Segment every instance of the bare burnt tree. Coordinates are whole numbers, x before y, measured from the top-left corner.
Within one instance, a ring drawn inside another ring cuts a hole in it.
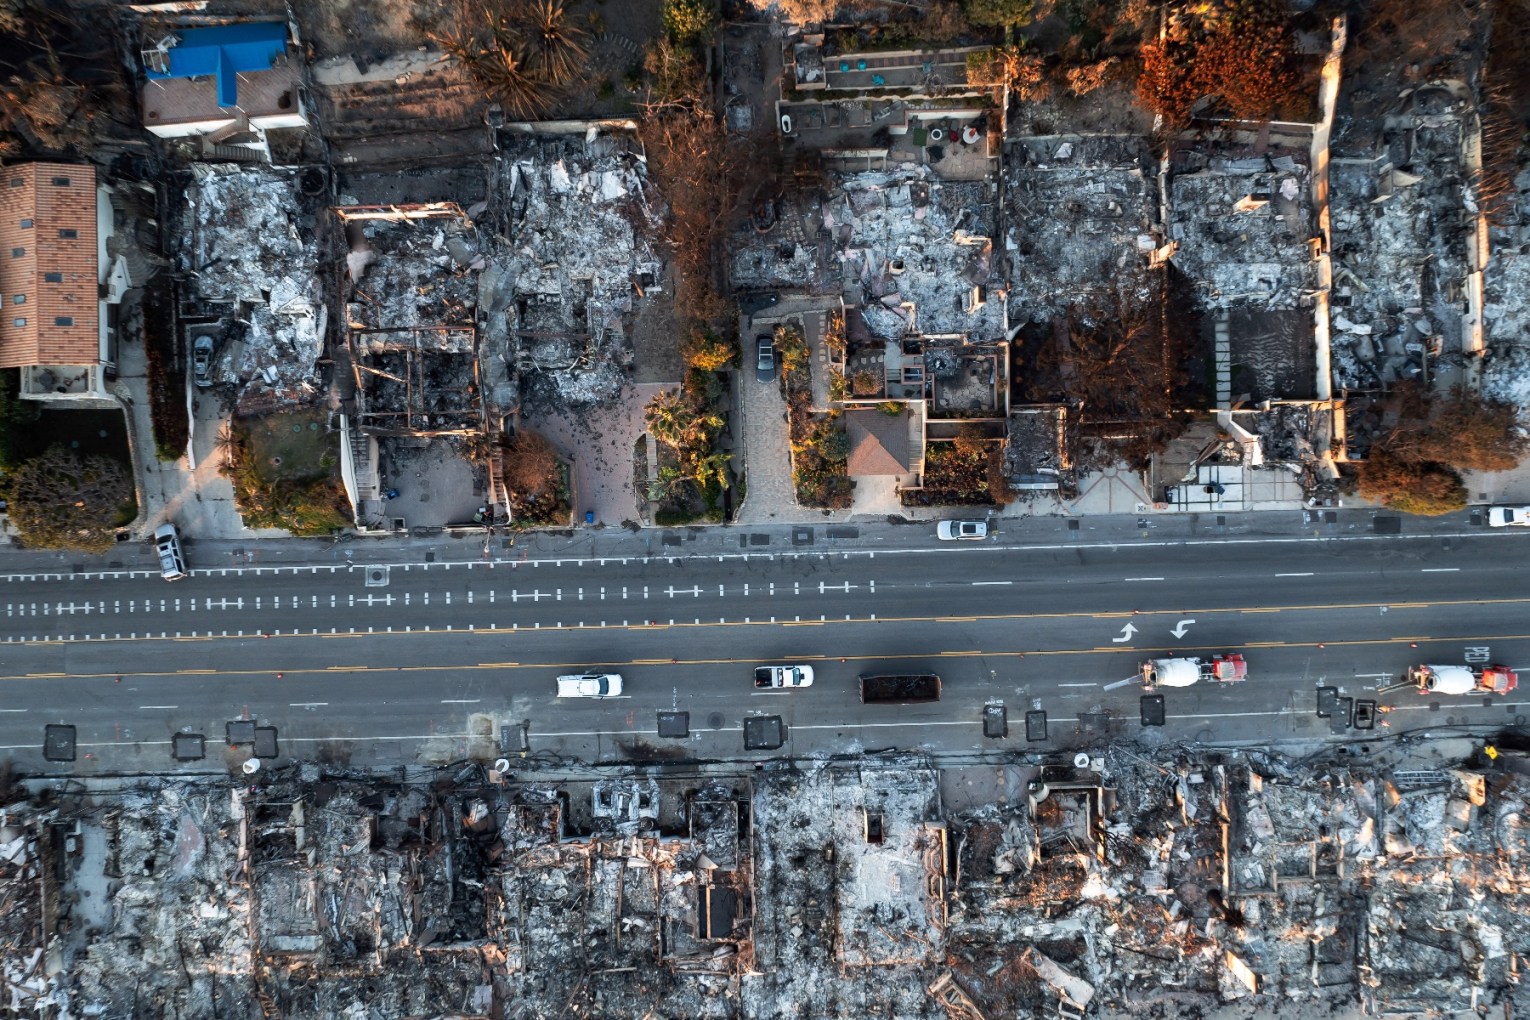
[[[16,157],[27,150],[58,154],[89,151],[102,131],[116,119],[125,124],[129,115],[124,102],[127,95],[113,49],[113,39],[110,30],[88,30],[84,15],[62,4],[47,4],[33,0],[0,0],[0,37],[6,41],[0,48],[0,133],[0,157]]]
[[[1194,316],[1185,313],[1172,298],[1170,276],[1164,271],[1122,277],[1109,286],[1096,291],[1053,321],[1050,341],[1042,345],[1032,366],[1032,392],[1067,401],[1073,406],[1070,439],[1079,463],[1085,468],[1124,460],[1138,468],[1185,428],[1176,395],[1184,382],[1183,364],[1194,345]]]

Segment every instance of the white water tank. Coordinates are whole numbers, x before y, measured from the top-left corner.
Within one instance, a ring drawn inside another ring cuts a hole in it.
[[[1200,677],[1199,661],[1193,658],[1166,658],[1148,661],[1143,668],[1143,679],[1146,684],[1155,686],[1178,687],[1187,687],[1196,683]]]

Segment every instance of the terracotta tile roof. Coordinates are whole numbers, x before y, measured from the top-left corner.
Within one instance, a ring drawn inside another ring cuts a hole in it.
[[[0,367],[10,368],[37,365],[96,365],[99,361],[99,267],[95,170],[89,165],[34,163],[0,168]]]
[[[891,416],[878,409],[848,411],[844,416],[850,445],[847,468],[850,476],[896,475],[908,473],[911,469],[908,417],[906,412]]]

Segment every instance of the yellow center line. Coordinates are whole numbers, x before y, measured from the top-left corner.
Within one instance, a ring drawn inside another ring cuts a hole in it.
[[[1184,646],[1130,647],[1124,646],[1065,649],[1004,649],[977,651],[782,656],[800,661],[821,661],[837,659],[848,663],[927,660],[939,657],[1012,657],[1020,659],[1090,655],[1102,655],[1142,657],[1184,651]],[[598,666],[588,661],[543,663],[321,667],[286,667],[279,671],[290,677],[309,675],[320,676],[342,671],[413,673],[463,672],[490,669],[520,671],[588,671]],[[1530,640],[1530,633],[1513,634],[1467,635],[1436,639],[1419,636],[1291,642],[1247,642],[1217,646],[1229,651],[1244,649],[1306,649],[1310,650],[1414,644],[1421,642],[1459,644]],[[759,664],[760,658],[753,656],[744,658],[640,659],[610,662],[615,666],[643,666],[666,665],[691,666]],[[161,678],[183,674],[140,672],[128,674],[64,673],[39,673],[9,676],[0,676],[0,680],[18,681],[49,678],[112,679],[118,676],[141,678]],[[253,677],[268,678],[278,671],[274,667],[255,670],[198,671],[198,676],[212,673],[225,678]]]

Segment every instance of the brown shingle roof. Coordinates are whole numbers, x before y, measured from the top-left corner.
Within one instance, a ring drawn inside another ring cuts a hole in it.
[[[862,410],[847,411],[844,416],[850,447],[846,472],[852,476],[896,475],[908,473],[911,467],[907,412],[892,416],[878,409]]]
[[[95,170],[89,165],[34,163],[0,168],[0,326],[0,367],[10,368],[37,365],[93,365],[99,363],[99,278]]]

